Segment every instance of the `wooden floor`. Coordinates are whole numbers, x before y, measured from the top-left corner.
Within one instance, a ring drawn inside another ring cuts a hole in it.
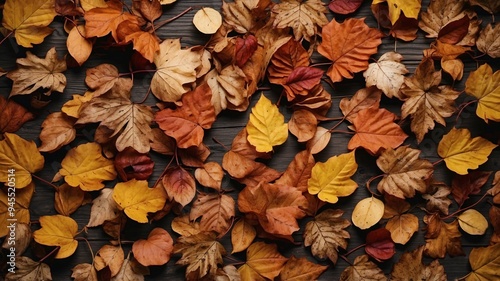
[[[37,119],[27,123],[17,133],[25,138],[39,143],[40,124],[50,112],[60,111],[61,105],[70,98],[72,94],[83,94],[87,89],[84,81],[86,69],[107,62],[115,65],[126,73],[128,61],[120,51],[107,52],[103,50],[96,50],[82,68],[70,68],[65,73],[68,83],[64,93],[54,102],[37,113]],[[161,39],[172,38],[181,38],[182,46],[202,45],[210,38],[197,32],[191,21],[195,11],[202,6],[209,6],[220,10],[221,1],[179,0],[166,9],[162,19],[167,19],[190,7],[194,7],[194,11],[159,29],[158,34]],[[228,146],[238,131],[247,124],[249,113],[223,112],[205,137],[205,142],[212,151],[209,160],[220,162],[226,150],[212,139],[213,138]],[[331,208],[339,208],[345,211],[344,218],[349,219],[355,204],[362,198],[368,197],[368,193],[363,187],[368,178],[381,173],[376,167],[375,159],[360,149],[356,159],[360,167],[354,178],[360,186],[353,196],[343,199]],[[377,55],[372,56],[377,59],[381,54],[395,49],[405,57],[403,62],[412,74],[422,58],[422,50],[428,47],[432,40],[426,39],[420,30],[418,39],[410,43],[398,41],[396,45],[393,38],[384,38]],[[316,261],[308,249],[300,245],[281,243],[278,248],[284,256],[306,257],[310,260],[329,266],[328,270],[321,276],[320,280],[337,280],[348,264],[340,258],[336,266],[328,261]],[[402,128],[411,136],[405,143],[423,151],[422,156],[432,161],[438,160],[436,149],[440,138],[455,124],[453,115],[449,120],[447,128],[438,125],[419,146],[410,131],[408,121]],[[488,125],[482,120],[475,116],[475,106],[469,106],[462,114],[457,127],[468,127],[474,135],[482,135],[498,142],[500,125],[492,122]],[[54,280],[70,280],[71,270],[76,264],[91,261],[91,256],[87,247],[82,244],[74,255],[64,260],[51,260],[50,264]],[[56,214],[53,206],[54,190],[37,182],[35,194],[31,204],[31,218],[36,221],[40,216]],[[333,99],[333,105],[328,117],[341,117],[338,105],[341,98],[353,95],[357,89],[364,87],[364,78],[358,73],[354,79],[335,84],[333,89],[325,84]],[[50,180],[59,169],[61,160],[69,149],[80,143],[92,141],[92,137],[88,138],[89,129],[85,129],[73,143],[53,154],[47,155],[45,169],[37,174],[41,177]],[[67,36],[62,29],[62,22],[56,22],[51,25],[55,30],[46,40],[31,51],[39,56],[43,56],[54,45],[60,55],[67,53],[65,42]],[[277,149],[275,156],[267,163],[274,168],[283,172],[296,153],[304,148],[291,135],[285,145]],[[401,253],[425,244],[422,218],[425,213],[416,207],[413,211],[419,218],[420,230],[406,246],[397,246],[397,255],[390,260],[379,265],[388,275]],[[151,268],[151,274],[145,280],[184,280],[184,268],[174,265],[179,256],[176,255],[166,266]],[[0,67],[6,70],[15,69],[15,59],[25,56],[26,50],[17,46],[13,40],[8,40],[0,46]],[[141,225],[128,222],[124,240],[134,240],[146,237],[149,230],[156,225],[166,228],[176,238],[169,225],[174,215],[170,215],[154,225]],[[463,276],[470,270],[467,256],[451,258],[447,257],[439,262],[444,265],[449,280]],[[324,161],[334,155],[346,152],[350,135],[335,134],[327,149],[316,157],[316,161]],[[464,233],[461,239],[467,255],[473,247],[487,246],[492,232],[491,226],[485,236],[473,237]],[[132,99],[139,102],[148,90],[151,75],[137,75],[132,94]],[[98,228],[89,230],[87,237],[95,251],[108,242],[108,237]],[[366,233],[351,225],[348,229],[351,237],[347,251],[365,242]],[[169,159],[155,153],[150,153],[155,163],[155,171],[150,180],[150,186],[155,182]],[[361,9],[352,16],[359,18],[365,17],[368,25],[378,27],[370,10],[370,1],[365,0]],[[481,170],[494,171],[500,170],[500,150],[496,148],[488,162],[480,167]],[[88,223],[90,205],[85,205],[72,215],[81,228]],[[459,91],[463,91],[465,81],[469,72],[477,67],[476,61],[465,58],[465,78],[453,86]],[[435,176],[449,184],[453,173],[446,170],[443,164],[436,168]],[[0,80],[0,94],[7,97],[13,83],[3,76]],[[383,98],[381,105],[399,114],[400,102]],[[281,89],[263,91],[265,95],[274,101],[278,99]],[[486,55],[480,59],[479,64],[487,61],[496,69],[500,68],[500,61],[488,59]],[[224,187],[238,189],[242,187],[230,179],[225,179]],[[490,205],[484,201],[478,208],[486,217]],[[491,21],[491,16],[476,8],[484,20],[483,25]],[[221,242],[230,251],[231,247],[229,234]],[[361,249],[348,256],[352,260],[365,252]],[[293,235],[298,243],[303,242],[302,231]],[[283,106],[281,110],[289,120],[291,111]],[[151,94],[147,102],[150,106],[156,103]],[[245,257],[241,254],[236,254],[235,258],[243,261]],[[300,224],[302,230],[308,219],[303,219]],[[423,6],[427,7],[428,0],[424,0]],[[327,128],[334,123],[324,123]],[[125,246],[126,254],[131,247]],[[456,103],[463,101],[463,96]],[[330,12],[329,19],[334,16]],[[427,263],[432,260],[425,258]],[[473,200],[479,197],[473,196]]]

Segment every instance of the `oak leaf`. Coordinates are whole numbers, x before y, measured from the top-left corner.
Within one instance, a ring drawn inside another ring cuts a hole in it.
[[[419,0],[403,1],[405,0],[373,0],[372,5],[378,4],[383,2],[387,2],[389,10],[389,17],[393,26],[400,19],[402,12],[406,18],[418,19],[418,17],[421,7],[421,1]]]
[[[243,218],[235,223],[232,229],[231,234],[231,241],[233,249],[231,253],[239,252],[243,251],[249,247],[255,238],[257,234],[255,229],[253,225],[247,219]]]
[[[427,224],[425,237],[426,241],[424,252],[427,255],[433,258],[444,258],[447,252],[451,257],[455,256],[464,255],[460,239],[461,235],[460,231],[458,229],[458,219],[450,223],[446,223],[442,221],[438,214],[424,216],[424,222]]]
[[[72,273],[71,277],[76,281],[98,281],[98,278],[97,273],[95,268],[92,264],[86,263],[81,263],[72,268]]]
[[[457,204],[461,207],[468,198],[469,200],[469,195],[475,195],[480,193],[482,188],[487,182],[491,172],[479,171],[473,171],[465,175],[455,175],[452,180],[451,188],[451,192]]]
[[[199,31],[205,34],[215,34],[222,24],[222,17],[220,13],[216,10],[212,8],[208,7],[203,7],[196,12],[193,18],[193,23],[198,30]]]
[[[165,39],[160,45],[159,51],[155,53],[153,61],[157,69],[151,81],[151,89],[154,95],[161,100],[167,102],[176,102],[189,90],[189,86],[184,84],[194,83],[198,76],[197,69],[202,65],[202,58],[200,52],[193,48],[185,49],[181,49],[180,39]]]
[[[34,115],[21,105],[13,101],[2,96],[0,96],[0,133],[13,133],[20,129],[24,123],[33,119],[34,119]]]
[[[395,253],[395,245],[393,239],[392,241],[391,233],[388,229],[384,228],[379,228],[369,232],[366,237],[366,241],[365,252],[370,256],[380,262],[385,261],[393,257]]]
[[[94,265],[96,269],[100,271],[106,267],[109,267],[111,277],[116,276],[120,270],[124,262],[124,254],[123,250],[121,246],[103,245],[97,253],[94,261]]]
[[[86,72],[85,82],[90,89],[95,90],[92,92],[92,96],[95,97],[101,96],[110,90],[116,85],[123,85],[123,87],[131,89],[132,87],[132,81],[130,78],[126,78],[120,77],[118,70],[114,65],[109,64],[105,63],[92,68],[87,69]],[[87,102],[91,98],[87,98],[87,92],[82,99]],[[71,115],[74,117],[79,117],[75,116]]]
[[[460,129],[452,128],[451,131],[444,135],[438,145],[438,153],[440,157],[444,159],[447,167],[458,174],[463,175],[467,174],[469,169],[477,169],[479,166],[487,161],[489,156],[493,149],[498,146],[481,137],[471,138],[470,132],[467,128]]]
[[[167,263],[170,259],[171,254],[173,250],[173,240],[169,233],[165,230],[161,228],[154,228],[149,234],[146,240],[141,239],[134,242],[132,246],[132,251],[134,255],[138,262],[145,266],[156,265],[163,265]]]
[[[54,203],[54,207],[59,214],[69,217],[72,213],[76,211],[79,207],[83,205],[85,197],[85,192],[78,188],[73,187],[65,183],[56,189]]]
[[[487,247],[473,248],[470,253],[469,257],[469,261],[472,271],[465,279],[467,281],[481,281],[494,280],[500,278],[500,243]]]
[[[66,77],[62,72],[67,70],[66,61],[64,58],[60,60],[57,55],[55,46],[46,53],[45,58],[40,58],[30,52],[26,52],[26,58],[19,58],[16,60],[17,68],[7,74],[7,77],[14,81],[11,91],[10,96],[19,95],[25,95],[30,94],[38,90],[42,90],[44,94],[50,96],[53,91],[61,93],[63,92],[66,86]]]
[[[454,101],[460,95],[449,86],[438,86],[441,80],[441,71],[435,71],[433,59],[427,58],[422,61],[417,68],[413,77],[405,79],[404,85],[401,90],[404,96],[405,102],[401,109],[403,119],[411,114],[411,129],[416,135],[418,142],[421,142],[428,131],[434,128],[434,121],[444,126],[446,125],[445,118],[450,116],[455,112]]]
[[[314,256],[320,259],[330,259],[335,264],[337,261],[339,248],[347,249],[348,242],[347,241],[350,237],[349,233],[345,230],[350,224],[350,222],[340,217],[344,214],[342,210],[327,209],[315,216],[314,220],[310,221],[306,224],[303,236],[304,238],[304,246],[311,246],[311,251]]]
[[[102,181],[115,179],[117,174],[114,168],[113,161],[105,158],[102,155],[102,150],[100,145],[96,143],[85,143],[87,144],[82,144],[70,150],[62,161],[59,173],[69,185],[80,188],[85,191],[93,191],[102,189],[104,185]]]
[[[266,182],[270,182],[280,177],[281,173],[269,167],[264,164],[250,159],[245,157],[238,153],[231,150],[224,155],[222,162],[222,166],[229,174],[232,177],[241,183],[248,185],[256,185],[262,181]]]
[[[355,258],[354,263],[346,268],[342,273],[339,280],[342,281],[386,281],[387,277],[385,276],[383,271],[374,263],[370,261],[368,255],[362,255]]]
[[[385,173],[377,188],[380,192],[385,192],[402,199],[414,197],[416,191],[423,193],[425,193],[427,189],[427,181],[432,175],[434,170],[431,162],[427,160],[419,158],[421,151],[406,146],[402,146],[394,150],[390,148],[384,151],[377,160],[377,166]]]
[[[220,235],[224,235],[229,229],[232,222],[231,218],[235,216],[235,203],[233,198],[225,194],[208,194],[199,192],[195,201],[190,211],[190,219],[195,220],[201,216],[200,225],[200,229],[203,231],[214,231]]]
[[[83,25],[80,25],[73,27],[69,33],[66,43],[67,48],[69,53],[76,61],[80,66],[88,59],[92,51],[93,45],[92,41],[85,37],[85,29]]]
[[[48,27],[56,15],[53,0],[41,0],[25,1],[21,2],[17,0],[9,0],[4,3],[2,25],[8,30],[13,31],[17,43],[22,46],[28,48],[33,47],[32,44],[37,44],[42,43],[45,37],[52,33],[52,29]]]
[[[74,121],[64,114],[60,112],[55,112],[48,115],[41,125],[42,129],[40,133],[40,140],[42,141],[42,145],[38,149],[39,151],[44,152],[53,152],[68,144],[74,140],[76,136],[76,130],[74,127]]]
[[[355,160],[355,154],[353,150],[352,152],[343,154],[329,158],[325,163],[317,162],[312,169],[310,178],[308,181],[308,192],[313,195],[317,194],[319,199],[331,203],[335,203],[338,201],[338,197],[343,197],[351,195],[358,187],[357,183],[353,180],[351,178],[357,170],[358,166]]]
[[[458,216],[457,218],[460,228],[470,235],[483,235],[488,228],[488,222],[482,214],[476,210],[472,209],[468,209]]]
[[[109,130],[110,138],[118,135],[116,142],[116,147],[118,151],[122,151],[128,147],[132,147],[137,151],[141,153],[147,153],[150,149],[150,137],[151,131],[150,124],[153,119],[153,114],[150,107],[140,104],[134,104],[127,98],[122,97],[110,99],[103,97],[98,97],[83,105],[79,113],[79,118],[75,124],[83,124],[100,122],[99,127],[100,128]]]
[[[381,39],[383,35],[380,31],[374,28],[370,28],[364,21],[364,19],[349,18],[342,23],[333,20],[322,28],[322,41],[318,48],[318,52],[333,62],[333,65],[328,69],[327,74],[333,82],[338,82],[345,78],[353,78],[353,74],[367,69],[369,57],[377,52],[377,48],[381,43]]]
[[[84,16],[85,22],[85,32],[87,37],[102,37],[108,35],[110,32],[116,42],[119,42],[117,31],[119,24],[125,21],[129,21],[137,25],[139,25],[138,17],[128,12],[123,12],[123,5],[119,2],[112,2],[112,5],[108,4],[107,7],[97,7],[85,12]]]
[[[112,196],[117,204],[125,213],[130,218],[141,223],[148,223],[147,214],[161,210],[165,204],[166,200],[166,194],[159,188],[149,188],[147,181],[138,181],[134,179],[123,183],[116,184]]]
[[[497,58],[500,57],[500,39],[499,35],[500,29],[499,23],[494,26],[490,23],[481,31],[477,40],[476,45],[478,50],[488,55],[493,58]]]
[[[318,33],[320,28],[327,24],[328,20],[325,15],[327,11],[322,2],[318,0],[308,0],[303,2],[296,0],[286,0],[272,7],[272,13],[276,15],[274,18],[273,27],[280,28],[291,27],[293,31],[295,40],[299,41],[303,38],[308,41],[311,41],[311,38]]]
[[[404,132],[399,125],[395,124],[396,115],[385,109],[371,108],[366,108],[360,111],[359,111],[355,119],[353,119],[353,128],[356,133],[351,139],[348,144],[348,149],[354,149],[358,147],[364,147],[370,154],[374,155],[379,154],[382,149],[395,148],[401,145],[408,136]]]
[[[272,280],[279,275],[281,271],[288,259],[279,253],[275,244],[267,244],[263,242],[255,242],[247,249],[246,256],[246,263],[238,269],[243,281],[244,280],[249,280],[262,281],[270,279]]]
[[[280,178],[276,180],[276,184],[280,184],[294,187],[303,193],[307,191],[308,187],[308,181],[311,177],[313,167],[315,166],[315,162],[314,158],[310,152],[306,150],[297,153],[294,158]]]
[[[404,58],[401,54],[394,52],[387,52],[381,56],[377,62],[369,64],[368,69],[362,74],[365,78],[367,87],[375,85],[375,86],[383,91],[389,98],[396,97],[399,99],[403,98],[399,91],[405,79],[404,76],[408,71],[406,67],[400,61]]]
[[[10,174],[15,174],[15,187],[18,189],[24,188],[30,184],[32,180],[31,174],[41,170],[44,165],[44,157],[39,153],[35,143],[32,141],[29,142],[15,134],[5,133],[4,135],[4,139],[0,141],[0,182],[8,183],[9,171],[10,170],[14,172]]]
[[[252,109],[246,129],[248,133],[247,140],[248,138],[249,143],[255,146],[258,152],[270,152],[273,150],[273,146],[281,145],[288,139],[288,124],[284,123],[284,116],[279,111],[277,107],[271,103],[272,102],[262,94],[255,106]]]
[[[87,227],[93,227],[101,225],[107,220],[111,220],[117,217],[119,213],[119,209],[116,203],[113,198],[112,193],[113,195],[113,189],[105,188],[100,191],[100,195],[92,201],[92,206],[90,212],[90,216],[88,224],[87,222]]]
[[[253,186],[246,186],[238,195],[238,207],[241,212],[256,215],[260,224],[266,232],[279,235],[290,235],[294,232],[300,229],[296,220],[306,216],[302,209],[307,207],[307,201],[300,191],[293,187],[277,184],[272,184],[261,182],[257,185]]]
[[[48,246],[58,246],[60,247],[55,257],[57,259],[62,259],[71,256],[76,250],[78,246],[78,241],[74,239],[78,231],[78,223],[71,218],[61,215],[54,215],[50,216],[41,216],[39,220],[41,228],[33,232],[33,238],[37,243]]]
[[[429,185],[428,189],[426,194],[422,194],[422,198],[428,201],[426,205],[426,211],[433,212],[438,211],[443,214],[448,215],[449,209],[450,204],[451,205],[452,201],[448,197],[451,193],[451,188],[444,183],[438,182],[433,179]]]
[[[354,12],[359,9],[363,2],[363,0],[331,0],[328,6],[331,11],[335,13],[340,14],[346,15]]]
[[[8,226],[10,223],[9,219],[14,218],[18,224],[26,224],[30,223],[30,210],[29,208],[33,194],[34,194],[35,186],[34,182],[32,182],[25,187],[21,189],[16,188],[16,202],[12,205],[8,200],[8,192],[4,192],[3,189],[0,189],[0,237],[3,237],[9,234],[9,230]],[[14,208],[15,212],[13,213],[9,211],[9,208]],[[8,242],[8,239],[3,240]],[[20,245],[16,245],[16,248]]]
[[[168,169],[165,173],[162,180],[163,186],[169,198],[170,198],[184,207],[192,201],[195,195],[196,191],[196,183],[194,177],[190,173],[180,166]]]
[[[422,259],[422,255],[424,251],[424,246],[422,246],[410,252],[403,253],[398,262],[394,266],[391,273],[390,281],[403,280],[425,280],[442,281],[446,281],[447,279],[443,266],[436,260],[433,261],[428,265],[423,264]]]
[[[35,280],[40,281],[52,281],[52,276],[50,268],[47,264],[39,262],[34,261],[28,257],[22,256],[16,258],[16,268],[15,272],[9,272],[5,277],[5,281],[31,281]]]
[[[500,110],[498,110],[500,103],[500,71],[493,72],[492,68],[487,64],[483,64],[476,70],[471,72],[465,84],[465,92],[478,99],[478,103],[476,111],[477,116],[488,122],[489,120],[500,121]]]
[[[124,259],[121,267],[117,275],[110,279],[110,281],[119,281],[123,280],[138,281],[144,281],[144,276],[141,272],[141,271],[136,269],[140,267],[136,260],[132,260],[128,257]]]
[[[381,97],[381,91],[374,86],[370,86],[372,87],[363,88],[359,90],[355,93],[351,99],[347,98],[342,98],[339,104],[342,113],[349,122],[353,122],[356,117],[358,112],[366,108],[379,108]]]
[[[292,256],[281,270],[279,276],[281,280],[300,281],[304,281],[317,280],[322,273],[328,268],[328,266],[324,266],[309,262],[305,257],[299,258],[294,257],[296,256]]]
[[[370,198],[365,198],[359,201],[354,208],[352,215],[352,221],[354,225],[361,229],[367,229],[373,226],[379,222],[382,218],[384,214],[384,203],[380,200],[374,197],[368,197]]]

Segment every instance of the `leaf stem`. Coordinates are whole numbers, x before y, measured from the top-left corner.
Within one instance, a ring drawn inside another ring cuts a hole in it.
[[[353,135],[356,133],[354,132],[342,130],[333,130],[329,132],[334,133],[342,133],[346,134]]]
[[[147,92],[143,99],[138,103],[140,104],[144,103],[147,99],[151,91],[151,84],[150,84]]]
[[[456,122],[457,122],[464,109],[468,106],[474,103],[478,102],[478,100],[473,100],[471,101],[470,101],[466,103],[460,105],[459,108],[460,108],[456,118],[455,121]]]
[[[56,246],[55,248],[41,259],[37,262],[41,263],[43,262],[52,255],[57,252],[60,248],[60,246]]]
[[[331,134],[338,126],[340,126],[346,118],[345,116],[343,117],[330,129],[328,130]]]
[[[226,151],[227,151],[231,150],[225,145],[214,137],[212,137],[212,140],[216,143],[223,147]]]
[[[322,62],[318,63],[315,63],[310,65],[310,67],[324,66],[328,66],[332,65],[332,62]]]
[[[153,187],[154,189],[158,184],[159,182],[163,177],[165,173],[169,167],[172,163],[174,159],[175,158],[177,157],[172,156],[169,162],[158,178],[154,184]]]
[[[179,14],[169,19],[167,19],[163,21],[159,22],[151,28],[154,28],[156,30],[164,25],[169,23],[181,17],[193,9],[192,7],[188,7],[188,8]]]
[[[456,211],[451,214],[446,216],[442,218],[443,220],[446,219],[456,216],[457,214],[467,210],[473,208],[478,205],[478,204],[484,200],[484,199],[488,194],[489,193],[485,192],[480,199],[471,205],[467,207],[463,208],[460,208]]]
[[[339,255],[340,259],[341,258],[350,265],[352,266],[353,265],[346,256],[342,255]]]
[[[366,246],[366,244],[362,244],[360,245],[359,245],[356,247],[352,249],[342,256],[348,257],[346,256],[348,256],[354,252]]]
[[[367,190],[373,195],[371,196],[381,196],[377,194],[372,191],[370,187],[371,182],[374,180],[382,177],[386,175],[384,174],[379,174],[381,175],[374,176],[369,179],[366,183]]]
[[[46,185],[53,187],[57,192],[59,189],[59,187],[52,183],[34,174],[32,174],[32,177],[40,181]]]
[[[89,241],[84,237],[78,237],[74,238],[77,240],[81,240],[85,241],[90,251],[92,258],[93,262],[94,260],[94,253],[91,246]]]
[[[13,31],[9,32],[0,42],[0,45],[15,32]]]
[[[126,73],[119,73],[120,78],[121,76],[125,76],[130,75],[132,76],[137,73],[150,73],[158,71],[155,68],[154,70],[150,69],[143,69],[141,70],[137,70]]]
[[[432,163],[433,166],[435,166],[439,164],[444,161],[444,159],[440,159]]]

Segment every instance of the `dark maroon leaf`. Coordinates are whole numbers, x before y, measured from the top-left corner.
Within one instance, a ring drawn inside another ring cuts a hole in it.
[[[384,261],[390,259],[395,253],[395,245],[392,240],[390,231],[385,228],[381,228],[372,231],[367,234],[366,243],[365,249],[366,253],[378,261]]]
[[[464,202],[468,199],[470,194],[471,195],[477,194],[481,191],[481,187],[486,183],[488,179],[491,174],[491,172],[473,171],[466,175],[457,175],[453,178],[451,187],[452,189],[451,194],[452,192],[453,197],[460,207]]]
[[[289,101],[293,100],[296,95],[300,95],[304,96],[308,94],[309,91],[319,84],[323,75],[323,70],[317,68],[306,66],[299,66],[292,71],[289,76],[287,80],[285,85],[283,85],[287,94],[287,97]]]
[[[35,118],[32,113],[28,111],[22,106],[15,102],[9,99],[6,99],[2,96],[0,96],[0,134],[7,132],[11,133],[15,132],[26,122]]]
[[[459,42],[467,35],[469,27],[470,21],[469,17],[465,14],[461,19],[451,22],[446,25],[439,31],[438,36],[438,40],[444,43],[451,44],[455,44]]]
[[[349,14],[355,12],[361,5],[363,1],[364,0],[332,0],[328,6],[331,11],[335,13],[342,14]]]
[[[122,151],[118,153],[115,159],[115,167],[120,177],[123,181],[127,181],[134,178],[138,180],[147,180],[153,172],[154,163],[151,159],[147,154],[142,154],[129,147]]]
[[[258,43],[256,37],[252,35],[250,35],[245,38],[239,38],[239,36],[236,40],[235,49],[235,55],[236,65],[242,68],[243,66],[253,54],[256,50],[258,46]]]

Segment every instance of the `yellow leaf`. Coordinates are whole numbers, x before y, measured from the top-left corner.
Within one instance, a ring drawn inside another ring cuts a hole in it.
[[[248,134],[247,140],[253,145],[255,146],[258,152],[269,152],[273,150],[273,146],[284,144],[288,136],[288,125],[284,121],[284,116],[279,111],[277,107],[271,103],[272,102],[262,94],[256,105],[252,109],[249,121],[246,127]]]
[[[400,244],[404,245],[408,242],[415,232],[417,232],[419,224],[418,221],[418,217],[412,214],[400,214],[402,215],[397,215],[390,219],[387,223],[385,228],[391,232],[391,237],[394,242]]]
[[[101,181],[115,179],[117,174],[112,161],[103,157],[101,146],[96,143],[86,143],[70,150],[62,161],[61,165],[62,167],[59,172],[61,176],[64,176],[65,181],[70,185],[74,187],[79,187],[85,191],[93,191],[102,189],[105,185]]]
[[[401,15],[401,11],[408,18],[418,19],[418,15],[421,8],[421,0],[374,0],[371,5],[375,5],[380,3],[387,2],[389,10],[389,15],[392,25],[394,25]]]
[[[464,175],[468,173],[467,169],[477,169],[479,166],[487,161],[489,156],[493,149],[498,146],[481,137],[471,138],[470,131],[467,129],[459,129],[453,128],[448,134],[444,135],[438,146],[438,153],[440,157],[444,159],[447,167],[451,170],[461,175]]]
[[[30,214],[29,207],[34,191],[35,184],[32,181],[29,185],[22,189],[17,189],[15,195],[16,200],[14,206],[15,213],[11,213],[9,210],[9,207],[13,207],[9,204],[8,197],[9,189],[7,193],[0,189],[0,237],[6,236],[10,231],[8,227],[10,225],[10,221],[8,219],[16,218],[16,223],[20,224],[23,223],[28,224],[30,221]]]
[[[292,256],[288,261],[280,273],[280,280],[295,281],[304,281],[317,280],[320,275],[328,268],[328,266],[324,266],[313,263],[308,261],[305,257],[299,258]]]
[[[123,183],[119,183],[114,187],[113,198],[119,206],[129,218],[141,223],[148,223],[147,213],[152,212],[156,212],[160,210],[164,207],[166,200],[166,194],[159,188],[149,188],[147,181],[138,181],[134,179]]]
[[[481,281],[498,280],[500,277],[500,242],[492,246],[472,249],[469,256],[469,262],[473,271],[467,276],[466,281]]]
[[[471,72],[467,80],[465,89],[466,93],[475,97],[478,99],[478,105],[476,111],[477,116],[478,116],[486,121],[491,120],[498,122],[500,121],[500,71],[493,72],[492,68],[487,64],[483,64],[475,71]]]
[[[355,207],[352,214],[352,221],[354,225],[361,229],[367,229],[379,222],[383,216],[384,212],[384,203],[380,200],[371,196],[370,198],[366,198],[358,202]]]
[[[233,248],[232,253],[240,252],[248,248],[255,238],[256,236],[256,231],[253,225],[250,224],[249,221],[243,218],[236,222],[231,232],[231,240]]]
[[[15,0],[6,0],[4,7],[2,25],[10,31],[14,31],[14,35],[18,44],[28,48],[33,47],[32,44],[38,44],[43,42],[44,38],[52,32],[52,29],[48,27],[56,15],[54,7],[54,0],[29,0],[25,1]]]
[[[338,201],[338,197],[350,196],[356,189],[358,187],[357,183],[350,178],[356,171],[358,166],[355,160],[355,153],[353,150],[352,152],[331,157],[324,163],[318,161],[312,169],[312,175],[308,182],[308,190],[310,194],[314,195],[318,194],[319,199],[326,202],[335,203]]]
[[[212,8],[207,7],[203,7],[194,15],[193,19],[193,23],[197,29],[201,32],[205,34],[212,34],[216,33],[219,28],[222,24],[222,17],[220,13],[216,10]]]
[[[55,258],[60,259],[71,256],[77,250],[78,242],[73,238],[77,235],[78,229],[78,224],[70,217],[59,215],[54,215],[52,216],[43,216],[39,218],[41,229],[34,231],[33,234],[34,239],[37,243],[48,246],[59,246],[60,248],[55,257]]]
[[[94,8],[102,8],[107,7],[107,3],[106,5],[105,0],[80,0],[80,3],[83,9],[86,11],[90,10]]]
[[[467,233],[471,235],[483,235],[486,231],[488,227],[488,222],[484,216],[478,211],[473,209],[470,209],[465,211],[457,217],[460,227]]]
[[[4,138],[0,143],[0,182],[8,183],[9,179],[15,178],[15,187],[19,189],[27,186],[32,180],[31,174],[36,172],[42,169],[44,165],[44,157],[39,153],[35,143],[32,141],[29,142],[15,134],[5,133]],[[9,171],[12,172],[9,177]],[[15,174],[15,177],[11,176]]]
[[[88,91],[82,96],[80,95],[73,95],[73,99],[66,102],[62,107],[61,111],[67,115],[75,118],[79,118],[79,113],[81,108],[83,104],[89,101],[93,98],[93,93]]]
[[[238,270],[243,281],[264,280],[268,280],[264,278],[273,279],[278,276],[285,263],[287,262],[287,258],[283,256],[279,253],[275,244],[267,244],[263,242],[255,242],[247,250],[247,262],[242,266]]]

